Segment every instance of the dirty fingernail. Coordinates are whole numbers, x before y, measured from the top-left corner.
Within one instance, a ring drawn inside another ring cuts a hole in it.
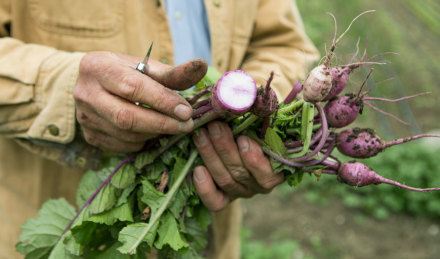
[[[241,152],[243,153],[248,151],[249,149],[250,144],[249,143],[248,139],[246,137],[242,137],[237,140],[240,151]]]
[[[196,145],[200,147],[204,146],[208,143],[208,139],[205,133],[201,130],[198,130],[194,136],[194,140]]]
[[[219,138],[221,136],[222,132],[222,125],[219,123],[213,123],[209,129],[210,129],[210,135],[215,139]]]
[[[180,122],[178,124],[178,130],[181,132],[186,132],[184,133],[192,131],[194,127],[194,124],[193,120],[186,120],[188,121]]]
[[[194,171],[194,176],[197,182],[201,183],[205,181],[206,177],[205,169],[202,167],[197,167]]]
[[[174,114],[180,119],[182,120],[186,120],[190,119],[190,118],[192,114],[192,108],[189,107],[185,105],[181,104],[180,104],[176,106],[174,110]]]

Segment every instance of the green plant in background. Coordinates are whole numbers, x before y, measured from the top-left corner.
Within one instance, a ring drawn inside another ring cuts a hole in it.
[[[301,249],[299,243],[293,240],[272,236],[270,238],[270,244],[260,240],[252,240],[252,233],[249,229],[243,228],[241,232],[241,240],[242,244],[241,249],[241,259],[271,259],[275,258],[280,259],[290,259],[294,258],[303,259],[313,259],[313,257],[304,255],[304,253]]]

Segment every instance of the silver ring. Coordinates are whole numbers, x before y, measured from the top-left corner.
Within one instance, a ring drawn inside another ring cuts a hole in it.
[[[136,70],[140,71],[140,72],[145,74],[145,70],[146,66],[144,63],[141,62],[140,61],[136,67]]]

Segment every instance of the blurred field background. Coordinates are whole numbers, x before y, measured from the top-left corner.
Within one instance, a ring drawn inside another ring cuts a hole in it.
[[[353,188],[340,184],[332,177],[322,177],[318,182],[315,177],[305,176],[303,182],[296,188],[281,186],[268,195],[260,196],[244,201],[245,209],[242,250],[242,258],[440,258],[440,193],[415,193],[384,185],[359,188]],[[354,17],[367,10],[377,10],[361,17],[337,46],[333,64],[347,64],[356,50],[356,43],[359,38],[360,56],[367,40],[367,57],[384,52],[395,52],[400,54],[380,57],[378,61],[386,60],[387,64],[371,66],[375,69],[366,87],[375,88],[369,95],[390,98],[397,98],[422,92],[433,92],[429,95],[397,103],[374,103],[381,108],[412,124],[408,127],[365,106],[363,114],[353,126],[372,127],[386,140],[427,132],[440,132],[440,0],[351,0],[335,0],[331,1],[315,0],[296,0],[307,32],[322,54],[326,53],[324,48],[330,45],[334,32],[334,24],[329,12],[336,16],[339,34],[343,32]],[[384,176],[416,187],[440,187],[439,140],[429,139],[391,148],[375,158],[362,161]],[[364,67],[352,74],[346,92],[356,92],[371,68]],[[391,78],[391,80],[379,85],[375,83]]]

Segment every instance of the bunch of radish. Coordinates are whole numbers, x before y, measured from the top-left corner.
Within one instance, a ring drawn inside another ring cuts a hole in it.
[[[310,71],[305,80],[294,84],[290,93],[283,102],[279,102],[270,85],[276,75],[272,71],[265,86],[258,87],[252,77],[243,70],[230,71],[216,79],[205,78],[205,87],[196,89],[187,100],[193,105],[193,117],[196,129],[213,120],[222,120],[228,122],[234,134],[246,134],[258,142],[266,155],[270,158],[274,173],[284,173],[287,178],[296,177],[305,173],[336,175],[340,181],[349,185],[359,187],[374,184],[384,183],[415,191],[436,191],[440,188],[418,188],[410,187],[382,177],[360,162],[352,161],[343,163],[331,153],[336,149],[344,155],[354,158],[366,158],[374,156],[391,146],[425,137],[440,137],[440,135],[426,134],[390,141],[381,140],[372,129],[346,128],[358,117],[365,105],[385,113],[369,102],[378,100],[393,102],[415,97],[411,96],[393,100],[383,98],[367,97],[368,91],[361,92],[371,74],[372,70],[356,93],[339,96],[346,86],[351,72],[361,66],[379,64],[371,61],[379,55],[366,59],[366,50],[359,61],[355,62],[357,51],[348,65],[332,67],[331,62],[337,43],[350,27],[336,40],[336,34],[331,46],[322,63]],[[113,213],[121,204],[97,205],[96,197],[101,197],[110,186],[117,189],[114,195],[119,198],[124,195],[136,200],[131,210],[133,222],[123,222],[113,237],[120,246],[117,251],[124,254],[135,254],[141,244],[173,252],[187,250],[194,252],[190,240],[195,237],[193,232],[184,232],[189,246],[170,241],[166,243],[160,235],[161,220],[167,215],[172,214],[177,223],[184,225],[192,218],[197,218],[194,207],[202,205],[195,195],[187,194],[187,200],[182,205],[176,206],[175,197],[189,192],[193,186],[188,175],[196,165],[202,163],[190,139],[191,133],[172,136],[159,136],[147,142],[144,149],[121,160],[118,164],[101,169],[107,172],[98,187],[83,204],[76,214],[61,234],[64,244],[70,244],[75,236],[90,235],[90,229],[80,227],[92,217],[101,216],[105,213]],[[156,186],[156,191],[148,190],[158,197],[164,198],[159,205],[144,196],[149,185]],[[93,242],[87,243],[81,238],[75,240],[87,251],[87,245],[96,246]],[[119,180],[129,176],[120,171],[128,168],[134,168],[129,180]],[[180,172],[173,169],[178,161],[186,161]],[[177,206],[180,211],[172,211]],[[113,179],[118,174],[118,181]]]

